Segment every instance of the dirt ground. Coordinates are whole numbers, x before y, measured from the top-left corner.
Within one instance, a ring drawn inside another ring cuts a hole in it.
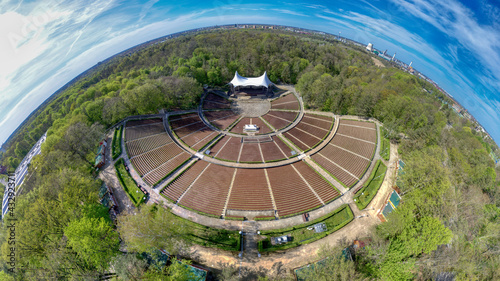
[[[385,65],[379,60],[373,57],[372,58],[372,59],[374,63],[377,67],[385,67]]]

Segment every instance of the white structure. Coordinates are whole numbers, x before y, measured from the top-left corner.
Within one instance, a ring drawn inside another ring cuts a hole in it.
[[[269,86],[274,84],[268,79],[267,72],[266,72],[262,75],[258,77],[243,77],[239,75],[237,71],[236,70],[234,78],[228,83],[230,84],[234,87],[243,87],[247,86],[262,87],[269,88]]]
[[[373,45],[374,44],[370,43],[366,46],[366,50],[370,52],[374,51],[373,50]]]
[[[244,125],[244,131],[258,131],[259,129],[259,127],[257,125],[253,124],[248,124]]]
[[[2,202],[2,210],[1,214],[3,219],[6,215],[9,210],[9,201],[15,198],[15,194],[19,191],[15,189],[20,186],[23,182],[28,171],[28,167],[33,157],[41,153],[41,145],[45,142],[47,135],[47,131],[37,142],[31,149],[16,169],[15,172],[15,186],[9,191],[8,185],[6,186]]]

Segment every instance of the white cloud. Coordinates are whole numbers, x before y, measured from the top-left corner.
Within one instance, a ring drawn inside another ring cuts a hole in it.
[[[486,75],[491,75],[500,80],[500,72],[497,71],[500,64],[500,30],[497,22],[490,25],[479,24],[473,12],[455,0],[445,1],[445,2],[430,0],[432,1],[421,0],[415,1],[391,0],[405,11],[410,13],[414,16],[428,22],[447,36],[454,38],[458,43],[468,50],[487,68]]]
[[[271,9],[274,11],[281,13],[288,14],[292,15],[305,17],[309,17],[309,16],[299,12],[285,9]]]
[[[76,37],[75,32],[86,23],[82,20],[77,20],[80,24],[70,21],[57,26],[52,25],[52,37],[45,42],[49,45],[43,53],[29,60],[31,67],[19,66],[6,81],[25,80],[26,84],[16,87],[9,87],[8,93],[3,92],[0,98],[11,96],[16,97],[5,110],[0,110],[2,117],[0,121],[0,143],[5,140],[9,135],[37,106],[58,89],[86,69],[91,67],[98,62],[126,49],[155,38],[183,30],[206,26],[212,24],[229,24],[241,19],[241,15],[233,14],[214,16],[215,9],[205,9],[182,15],[169,19],[141,26],[137,24],[127,23],[126,27],[109,25],[103,30],[101,22],[97,23],[93,21],[87,27],[81,39],[75,44],[71,54],[77,53],[80,55],[66,60],[60,54],[64,54]],[[257,22],[270,23],[276,20],[276,16],[270,18],[257,14],[253,16],[249,16],[245,18]],[[66,31],[61,34],[56,33],[56,28],[64,28],[73,32],[68,37]],[[120,21],[120,14],[110,19],[105,19],[113,22]],[[84,17],[88,20],[92,18],[90,13],[86,12]],[[37,85],[34,89],[28,86]],[[68,25],[73,27],[68,29]],[[5,83],[1,79],[0,83]]]
[[[146,4],[145,3],[141,9],[139,20],[140,21],[142,21],[146,15],[152,7],[155,4],[160,0],[149,0]]]

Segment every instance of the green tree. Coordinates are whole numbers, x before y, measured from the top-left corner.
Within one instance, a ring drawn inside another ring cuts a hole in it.
[[[143,259],[138,257],[137,254],[131,253],[127,253],[123,254],[119,254],[113,259],[112,264],[115,271],[118,276],[121,280],[138,280],[142,278],[145,273],[147,269],[147,262]]]
[[[176,253],[182,245],[188,243],[187,237],[190,232],[189,227],[183,221],[176,218],[172,213],[165,209],[160,207],[149,205],[141,207],[137,214],[124,214],[119,217],[117,226],[122,238],[128,246],[129,251],[144,252],[148,252],[152,253],[158,249],[163,249],[170,253]]]
[[[14,277],[13,277],[10,275],[6,273],[2,270],[1,272],[0,270],[0,280],[7,281],[13,281],[15,280]]]
[[[68,245],[77,253],[79,257],[83,259],[89,266],[94,267],[101,271],[106,269],[111,259],[117,254],[119,246],[119,239],[118,234],[104,218],[93,218],[83,217],[83,218],[70,222],[64,230],[64,233],[68,240]]]

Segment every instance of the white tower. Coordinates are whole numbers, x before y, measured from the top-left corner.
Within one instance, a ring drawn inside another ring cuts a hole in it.
[[[394,61],[396,53],[395,52],[391,60],[392,61]]]
[[[370,52],[374,51],[373,50],[373,44],[372,43],[368,43],[367,47],[366,45],[366,50]]]

